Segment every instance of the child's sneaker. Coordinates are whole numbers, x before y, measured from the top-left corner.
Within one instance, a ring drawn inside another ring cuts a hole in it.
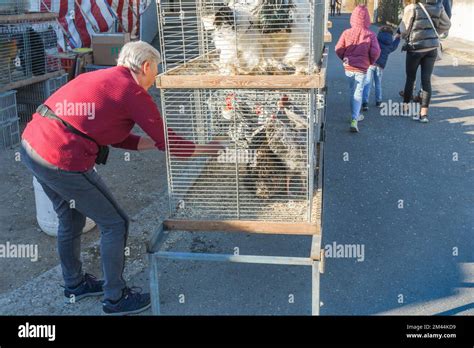
[[[420,115],[419,114],[415,114],[414,116],[413,114],[412,120],[417,121],[421,120],[420,119]]]
[[[358,125],[358,121],[356,120],[352,120],[350,128],[351,132],[359,132]]]
[[[377,108],[381,108],[382,106],[382,102],[381,101],[377,101],[375,105]]]
[[[362,106],[362,111],[368,111],[369,110],[368,103],[363,103]]]
[[[419,121],[422,123],[428,123],[429,121],[427,115],[423,115],[425,116],[420,116]]]

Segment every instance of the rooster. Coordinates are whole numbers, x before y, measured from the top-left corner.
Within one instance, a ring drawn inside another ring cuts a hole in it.
[[[230,121],[228,132],[230,138],[241,148],[247,148],[253,137],[253,135],[258,126],[258,113],[251,108],[248,104],[236,96],[235,93],[229,93],[226,97],[225,106],[222,107],[222,117]]]
[[[243,177],[244,186],[259,198],[265,199],[275,197],[281,198],[295,194],[301,194],[295,187],[300,188],[304,185],[307,168],[307,132],[308,122],[302,111],[290,102],[287,95],[283,95],[277,103],[277,112],[266,118],[265,123],[254,131],[248,148],[255,153],[255,162],[247,164]],[[292,188],[292,182],[297,184]]]
[[[255,160],[247,164],[244,171],[241,175],[243,186],[250,192],[254,194],[257,198],[261,199],[282,198],[285,194],[285,177],[286,167],[284,162],[273,152],[268,143],[265,126],[258,130],[253,136],[252,141],[249,145],[249,150],[255,154]]]
[[[308,125],[308,121],[303,112],[300,108],[289,101],[289,97],[285,93],[280,99],[277,104],[278,111],[277,118],[282,120],[286,125],[290,125],[292,128],[299,129],[307,129]]]

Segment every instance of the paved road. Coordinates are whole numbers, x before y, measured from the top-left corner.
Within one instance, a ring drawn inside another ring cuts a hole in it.
[[[334,53],[334,43],[330,46],[328,118],[326,154],[324,244],[340,243],[365,245],[365,260],[359,263],[353,259],[329,259],[321,288],[322,314],[335,315],[396,313],[401,314],[474,314],[474,138],[474,67],[448,56],[437,64],[433,77],[434,87],[433,107],[429,124],[421,124],[404,117],[384,117],[373,107],[365,114],[366,118],[360,125],[360,134],[348,133],[348,90],[341,65]],[[384,76],[384,99],[399,102],[398,92],[404,85],[404,53],[399,51],[391,55]],[[335,41],[348,25],[348,15],[334,20],[332,32]],[[457,153],[459,161],[453,161],[453,153]],[[349,161],[344,161],[344,153],[349,154]],[[399,209],[399,201],[403,199],[403,209]]]

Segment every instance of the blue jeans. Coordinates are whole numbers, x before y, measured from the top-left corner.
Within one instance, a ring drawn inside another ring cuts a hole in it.
[[[84,172],[71,172],[48,166],[32,158],[30,150],[21,146],[21,160],[37,179],[52,203],[59,220],[57,243],[62,272],[66,287],[72,288],[83,280],[82,262],[80,257],[81,247],[81,235],[87,216],[94,220],[101,230],[100,249],[103,273],[105,280],[104,289],[105,299],[115,300],[119,299],[126,284],[122,276],[125,262],[124,251],[128,234],[129,219],[117,203],[103,181],[94,169]]]
[[[363,97],[363,103],[369,104],[369,100],[372,83],[373,82],[375,86],[375,90],[376,102],[382,102],[382,84],[383,68],[376,66],[370,66],[367,73],[367,80],[364,88]]]
[[[345,73],[349,81],[351,97],[350,104],[351,102],[351,114],[352,120],[358,120],[359,118],[362,102],[364,88],[366,81],[366,74],[358,72],[354,72],[345,70]]]

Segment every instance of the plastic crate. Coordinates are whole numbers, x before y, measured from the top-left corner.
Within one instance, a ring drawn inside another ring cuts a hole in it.
[[[11,90],[13,91],[8,91],[0,94],[0,124],[17,119],[18,115],[16,96],[16,90]]]
[[[68,74],[64,74],[60,76],[22,88],[17,91],[18,115],[21,122],[28,122],[38,106],[44,102],[48,98],[61,87],[68,82]]]
[[[114,66],[107,66],[99,65],[87,64],[85,67],[85,72],[90,72],[105,69],[113,67]]]
[[[62,57],[60,58],[62,69],[66,71],[69,75],[73,74],[75,68],[76,58],[75,56],[71,57]]]
[[[60,70],[60,64],[58,56],[57,39],[56,32],[59,28],[56,22],[48,21],[43,22],[35,22],[7,23],[0,25],[0,89],[7,90],[13,89],[13,85],[17,82],[31,79],[49,73]]]
[[[0,150],[16,147],[20,142],[19,121],[17,117],[15,120],[11,120],[0,124]]]

